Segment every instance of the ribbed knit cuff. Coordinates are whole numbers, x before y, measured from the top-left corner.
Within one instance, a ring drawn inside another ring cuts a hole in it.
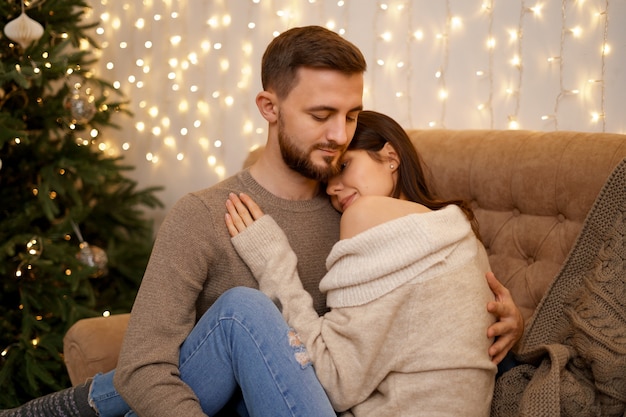
[[[249,267],[256,277],[265,269],[269,260],[274,260],[278,259],[290,250],[288,239],[282,230],[270,215],[265,214],[242,232],[231,239],[234,246],[240,256]]]

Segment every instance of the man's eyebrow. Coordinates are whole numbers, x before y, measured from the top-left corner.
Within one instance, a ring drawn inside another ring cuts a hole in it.
[[[316,106],[308,108],[308,111],[314,112],[317,111],[321,111],[338,112],[338,109],[334,107],[323,105],[319,105],[321,106]],[[357,111],[359,112],[363,110],[363,106],[359,105],[349,110],[348,113],[351,113]]]

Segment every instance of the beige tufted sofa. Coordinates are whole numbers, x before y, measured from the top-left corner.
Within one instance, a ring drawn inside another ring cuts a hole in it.
[[[461,198],[471,201],[480,225],[481,234],[490,257],[491,266],[495,274],[511,291],[526,320],[530,318],[548,285],[559,270],[575,240],[583,222],[600,189],[613,169],[626,155],[626,135],[598,133],[476,130],[410,130],[409,134],[432,175],[431,181],[443,198]],[[79,321],[68,332],[64,340],[64,356],[72,383],[76,384],[98,372],[107,371],[115,367],[129,315],[116,315],[106,318],[92,318]]]

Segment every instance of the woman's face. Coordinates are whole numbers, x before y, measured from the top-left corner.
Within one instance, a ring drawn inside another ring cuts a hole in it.
[[[341,171],[330,179],[327,186],[327,193],[331,198],[331,202],[334,208],[342,212],[361,196],[369,195],[382,196],[391,196],[395,185],[395,175],[397,164],[385,158],[381,161],[374,160],[365,150],[350,150],[345,152],[340,163]]]

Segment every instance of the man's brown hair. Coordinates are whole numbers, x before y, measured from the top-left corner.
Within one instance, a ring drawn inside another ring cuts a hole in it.
[[[302,67],[336,70],[346,74],[364,73],[367,67],[365,59],[358,48],[335,32],[320,26],[305,26],[290,29],[277,36],[268,46],[262,58],[261,76],[263,89],[267,91],[271,89],[280,98],[285,98],[297,83],[297,70]]]

